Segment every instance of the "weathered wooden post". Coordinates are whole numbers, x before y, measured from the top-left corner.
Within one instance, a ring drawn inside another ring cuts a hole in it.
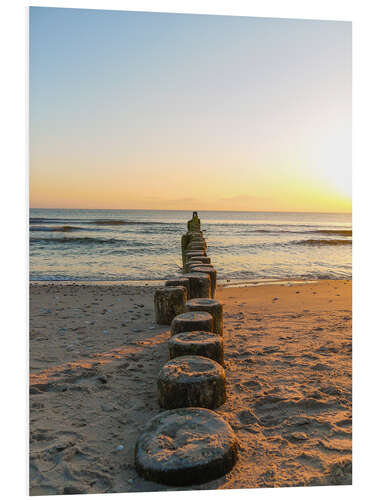
[[[216,269],[211,265],[204,265],[194,266],[194,265],[190,267],[190,272],[191,274],[198,273],[207,273],[210,275],[211,283],[211,293],[210,297],[214,298],[215,296],[216,289],[217,273]]]
[[[204,273],[198,272],[195,268],[193,273],[187,273],[182,276],[189,279],[190,293],[190,298],[197,298],[206,297],[210,298],[212,295],[212,289],[211,278],[210,273],[205,271]]]
[[[166,287],[168,286],[156,290],[154,296],[155,319],[158,324],[170,325],[175,316],[183,313],[185,303],[187,299],[187,294],[185,286]]]
[[[181,356],[171,360],[164,365],[159,373],[157,386],[158,388],[158,400],[160,407],[167,409],[181,408],[186,407],[196,407],[213,409],[222,405],[226,399],[225,372],[222,366],[217,362],[205,357],[199,356]]]
[[[181,246],[182,258],[183,264],[185,259],[185,254],[187,250],[187,246],[190,240],[188,233],[186,233],[182,235],[181,242]]]
[[[200,220],[196,211],[194,211],[193,214],[192,218],[189,222],[188,220],[188,231],[200,231]]]
[[[202,256],[204,257],[206,256],[206,252],[205,251],[200,249],[201,250],[190,250],[186,251],[186,258],[187,260],[191,258],[192,257],[198,257]]]
[[[196,261],[192,264],[190,261],[186,263],[186,271],[187,273],[191,273],[192,272],[194,268],[205,264],[202,262]]]
[[[187,244],[187,250],[202,250],[206,251],[207,250],[207,246],[205,241],[195,241],[193,240]]]
[[[175,410],[164,411],[151,419],[137,441],[135,449],[135,464],[137,472],[147,480],[178,487],[203,483],[223,476],[231,470],[238,458],[238,443],[235,435],[230,425],[219,415],[215,412],[204,408],[180,408]],[[194,447],[191,443],[191,433],[192,429],[194,433]]]
[[[207,331],[212,332],[214,324],[212,315],[210,313],[198,311],[199,312],[193,311],[195,312],[188,312],[177,315],[172,321],[171,325],[170,334],[171,337],[178,333],[182,332],[195,331]]]
[[[164,289],[156,290],[154,298],[157,323],[171,324],[171,337],[168,344],[170,360],[160,371],[157,384],[159,405],[169,410],[152,418],[137,441],[135,451],[136,471],[146,479],[174,486],[187,486],[213,480],[229,472],[238,459],[238,443],[231,427],[224,419],[207,408],[216,408],[226,401],[226,393],[223,348],[223,323],[222,304],[209,298],[214,296],[216,285],[216,273],[206,252],[206,243],[201,231],[197,212],[193,212],[193,217],[188,223],[188,231],[181,239],[182,258],[184,270],[188,267],[193,272],[166,281]],[[190,446],[192,432],[194,436],[194,446]],[[179,313],[182,305],[187,312]],[[185,302],[188,295],[192,300]]]
[[[206,256],[206,252],[203,250],[189,250],[185,252],[185,253],[182,260],[183,260],[183,268],[185,272],[187,268],[187,264],[190,258],[193,256],[199,257],[200,256]]]
[[[218,301],[213,299],[203,298],[199,298],[197,299],[191,299],[186,302],[185,307],[185,312],[198,311],[204,311],[209,313],[213,318],[213,329],[212,331],[221,336],[223,335],[223,305]]]
[[[169,354],[170,359],[180,356],[189,355],[197,355],[206,357],[214,360],[224,366],[223,341],[222,337],[214,333],[203,331],[193,331],[191,332],[182,332],[171,337],[168,342]]]
[[[194,235],[194,233],[188,232],[182,236],[181,243],[182,260],[183,264],[184,265],[186,261],[186,253],[190,250],[201,250],[205,252],[206,250],[204,238],[201,237],[197,234]],[[198,244],[199,248],[190,248],[191,245],[196,245],[194,244]]]
[[[195,262],[199,262],[205,264],[211,264],[211,260],[210,257],[206,256],[191,256],[188,261],[189,264],[193,264]]]
[[[186,288],[187,296],[188,300],[190,297],[190,290],[189,279],[185,277],[181,276],[182,277],[177,277],[168,279],[165,283],[165,286],[170,287],[183,286]]]

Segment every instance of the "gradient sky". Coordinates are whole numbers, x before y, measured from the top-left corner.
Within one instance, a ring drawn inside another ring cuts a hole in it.
[[[351,211],[351,22],[290,20],[242,17],[169,14],[32,7],[30,13],[30,207],[73,208],[117,208],[315,211]]]

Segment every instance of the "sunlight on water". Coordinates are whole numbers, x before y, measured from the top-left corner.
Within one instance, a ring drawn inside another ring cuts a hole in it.
[[[179,273],[181,257],[180,248],[181,237],[192,212],[182,211],[107,210],[68,210],[30,209],[30,280],[118,281],[161,280]],[[352,227],[350,214],[275,213],[228,212],[202,211],[199,214],[208,246],[208,252],[222,280],[284,279],[351,278]]]

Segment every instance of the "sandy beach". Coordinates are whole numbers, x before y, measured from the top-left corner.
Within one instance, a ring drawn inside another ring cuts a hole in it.
[[[159,370],[168,359],[167,343],[169,330],[154,323],[152,287],[106,285],[30,284],[30,495],[119,492],[157,491],[178,489],[147,481],[138,476],[134,467],[134,445],[146,422],[161,411],[157,404],[156,383]],[[222,478],[189,489],[216,489],[351,484],[351,362],[352,358],[351,327],[351,280],[324,280],[302,284],[279,284],[232,288],[218,287],[217,298],[224,303],[224,344],[228,399],[217,411],[229,422],[236,433],[240,444],[239,461],[231,472]]]

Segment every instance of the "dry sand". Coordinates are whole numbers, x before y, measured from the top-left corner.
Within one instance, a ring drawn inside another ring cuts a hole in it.
[[[30,495],[50,494],[155,491],[193,488],[174,488],[143,480],[134,470],[134,445],[146,422],[161,411],[157,405],[156,382],[159,370],[168,359],[167,348],[168,328],[155,325],[153,319],[153,288],[100,285],[48,285],[30,286]],[[244,488],[339,484],[351,484],[351,281],[327,281],[313,283],[218,289],[217,298],[224,303],[224,342],[228,401],[216,411],[228,420],[238,437],[240,446],[240,458],[234,469],[224,477],[198,486],[193,489]]]

